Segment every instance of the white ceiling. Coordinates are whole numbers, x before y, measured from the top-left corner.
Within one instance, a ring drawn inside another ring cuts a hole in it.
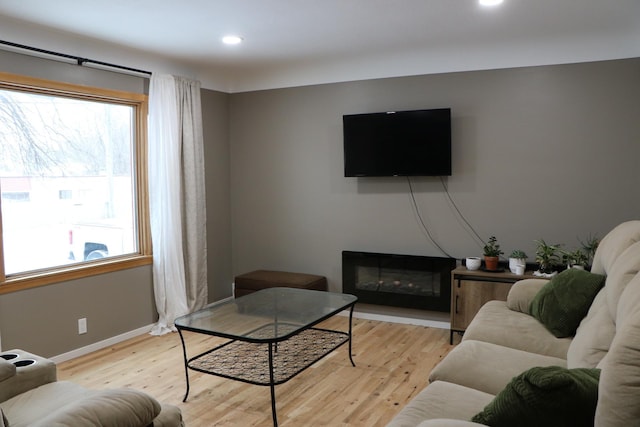
[[[640,0],[507,0],[497,8],[480,7],[475,0],[179,0],[0,0],[0,16],[22,24],[43,26],[54,35],[62,34],[138,50],[197,69],[201,78],[217,80],[221,89],[236,91],[393,76],[621,58],[640,56]],[[229,32],[245,38],[240,46],[224,46],[219,40]],[[97,51],[88,58],[102,60],[101,52]],[[47,38],[41,39],[39,48],[47,48]],[[0,30],[0,36],[6,39],[12,35]],[[18,44],[25,41],[8,39]]]

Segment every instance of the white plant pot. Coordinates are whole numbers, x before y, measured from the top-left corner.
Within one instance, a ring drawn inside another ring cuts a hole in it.
[[[518,266],[522,266],[523,267],[522,271],[526,270],[526,259],[524,258],[509,258],[509,267],[510,271],[514,274],[518,274]]]
[[[468,257],[466,258],[466,262],[465,264],[468,270],[478,270],[481,266],[481,258],[477,257]]]

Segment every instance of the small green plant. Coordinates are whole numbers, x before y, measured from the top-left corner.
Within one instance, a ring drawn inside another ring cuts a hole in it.
[[[561,251],[563,263],[567,264],[569,266],[578,266],[585,267],[589,259],[586,253],[581,249],[577,249],[573,251]]]
[[[527,255],[524,251],[520,250],[513,250],[510,255],[510,258],[521,259],[525,259],[529,257]]]
[[[499,257],[504,252],[500,250],[500,245],[499,245],[495,236],[491,236],[487,242],[485,244],[483,248],[484,253],[483,251],[484,256],[491,257]]]
[[[552,273],[557,264],[561,263],[560,254],[560,250],[561,244],[556,244],[554,245],[548,244],[542,239],[533,241],[537,244],[535,261],[539,264],[540,273]]]
[[[587,258],[585,262],[586,265],[591,265],[594,256],[600,242],[600,239],[596,236],[589,235],[585,241],[579,240],[582,247],[582,250]]]

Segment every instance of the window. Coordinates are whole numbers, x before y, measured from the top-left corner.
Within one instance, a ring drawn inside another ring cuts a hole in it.
[[[7,202],[4,203],[8,203],[11,201],[29,201],[30,197],[29,192],[3,192],[1,198]]]
[[[59,199],[71,199],[72,197],[72,191],[70,190],[59,190]]]
[[[147,99],[145,95],[85,87],[21,77],[0,73],[0,205],[2,245],[0,251],[0,292],[7,289],[6,285],[15,285],[22,288],[150,263],[150,249],[146,200],[146,123]]]

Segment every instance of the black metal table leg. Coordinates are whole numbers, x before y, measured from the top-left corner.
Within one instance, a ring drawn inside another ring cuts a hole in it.
[[[269,366],[270,384],[271,400],[273,423],[274,427],[278,426],[276,411],[275,392],[275,385],[273,367],[273,343],[269,342]]]
[[[349,319],[349,357],[353,367],[355,367],[356,366],[352,357],[352,321],[355,304],[351,305]]]
[[[184,365],[185,367],[186,387],[186,391],[185,395],[182,402],[186,402],[189,393],[190,387],[189,383],[188,366],[188,362],[187,358],[186,347],[181,330],[179,328],[178,330],[181,341],[183,350]]]

